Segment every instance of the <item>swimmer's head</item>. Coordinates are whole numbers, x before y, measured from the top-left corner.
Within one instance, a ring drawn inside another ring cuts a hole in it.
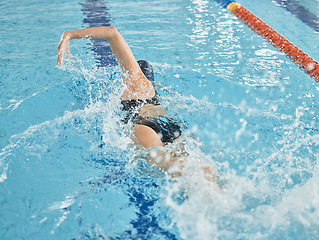
[[[152,67],[151,64],[144,60],[139,60],[137,61],[143,73],[148,80],[153,83],[154,81],[154,72]]]

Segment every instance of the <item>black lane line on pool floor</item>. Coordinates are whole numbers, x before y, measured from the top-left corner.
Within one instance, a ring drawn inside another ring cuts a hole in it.
[[[111,17],[106,6],[104,2],[100,0],[86,0],[85,3],[82,3],[82,10],[86,18],[83,19],[83,23],[88,24],[90,27],[111,26]],[[115,58],[107,41],[105,40],[91,39],[92,45],[92,49],[95,53],[95,57],[97,61],[98,67],[108,67],[118,65]]]
[[[158,220],[156,216],[152,216],[152,210],[155,203],[157,199],[150,199],[142,193],[136,191],[136,190],[133,186],[130,191],[132,196],[130,200],[140,211],[136,211],[137,218],[131,221],[132,225],[137,232],[137,235],[142,236],[150,236],[149,239],[153,235],[153,231],[158,231],[169,239],[175,240],[177,239],[174,234],[171,233],[159,225]],[[100,0],[87,0],[82,4],[82,11],[86,17],[83,21],[84,23],[89,25],[89,27],[111,26],[110,14],[109,14],[104,2]],[[92,48],[96,55],[95,57],[98,62],[98,67],[104,67],[113,66],[117,64],[116,60],[113,55],[107,41],[103,40],[96,40],[92,39],[93,48]],[[129,230],[124,232],[124,236],[129,236],[133,234]],[[153,187],[159,187],[152,182]],[[107,238],[114,239],[109,237]]]
[[[310,12],[304,7],[300,5],[299,4],[297,1],[293,0],[275,0],[280,6],[284,8],[290,12],[303,22],[316,31],[319,32],[319,18],[314,14]]]

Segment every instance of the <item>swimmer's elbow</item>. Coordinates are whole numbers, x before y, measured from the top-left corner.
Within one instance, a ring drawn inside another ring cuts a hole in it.
[[[116,28],[117,27],[111,26],[107,26],[109,27],[104,27],[104,30],[107,36],[107,38],[106,36],[107,40],[111,40],[115,38],[120,35],[120,34]]]
[[[103,28],[105,28],[105,29],[111,33],[113,33],[113,34],[117,32],[117,30],[115,26],[108,26]]]

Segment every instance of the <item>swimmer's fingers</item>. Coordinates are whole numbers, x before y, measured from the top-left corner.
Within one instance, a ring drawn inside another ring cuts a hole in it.
[[[57,66],[62,65],[63,53],[59,53],[57,59],[56,67]]]
[[[64,53],[61,51],[58,55],[56,65],[57,66],[61,65],[62,66],[63,65],[63,61]],[[69,56],[69,59],[71,59],[71,56]],[[70,54],[69,52],[68,54]]]
[[[63,62],[64,50],[60,49],[58,50],[58,54],[56,66],[61,65],[62,65]]]
[[[61,67],[63,63],[64,51],[60,51],[62,52],[59,52],[57,59],[57,61],[56,66],[61,65]],[[68,53],[68,58],[71,59],[72,57],[72,56],[69,50],[66,50],[67,55]]]
[[[58,50],[58,54],[57,61],[56,65],[59,66],[57,65],[62,65],[63,63],[64,52],[66,52],[69,56],[70,59],[71,57],[71,56],[68,44],[66,45],[68,46],[62,45],[60,46],[59,44]]]

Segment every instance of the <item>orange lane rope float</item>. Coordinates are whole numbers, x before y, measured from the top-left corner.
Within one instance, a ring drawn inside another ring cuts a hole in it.
[[[234,14],[249,27],[263,37],[269,41],[273,46],[277,48],[284,53],[303,70],[312,77],[319,83],[319,65],[317,61],[316,61],[284,37],[253,14],[248,10],[236,2],[232,2],[227,5],[227,9]]]

